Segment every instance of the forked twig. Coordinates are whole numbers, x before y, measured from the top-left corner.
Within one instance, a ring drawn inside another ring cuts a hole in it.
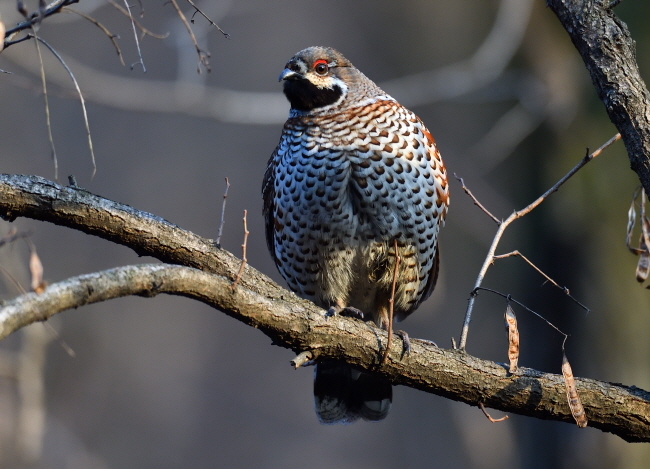
[[[212,20],[199,8],[196,5],[192,0],[185,0],[196,10],[195,15],[197,13],[204,17],[211,25],[215,27],[223,34],[226,39],[230,39],[230,34],[229,34],[224,31]]]
[[[458,176],[454,172],[454,177],[460,182],[461,186],[465,193],[472,199],[473,203],[481,209],[485,213],[494,221],[499,225],[503,222],[497,218],[488,211],[478,200],[472,193],[465,185],[463,178]]]
[[[490,422],[495,423],[501,422],[508,419],[509,417],[510,416],[506,415],[504,417],[497,419],[495,419],[489,415],[482,402],[479,402],[479,406],[483,413]]]
[[[19,5],[18,11],[25,16],[25,21],[18,23],[15,27],[11,28],[5,32],[4,38],[11,38],[21,31],[29,29],[36,24],[40,23],[45,18],[59,12],[64,6],[77,2],[79,0],[53,0],[45,9],[31,15],[29,15],[23,4],[21,8]],[[9,41],[5,43],[5,47],[21,42],[24,38],[17,41]]]
[[[116,51],[120,61],[123,66],[125,65],[121,50],[116,40],[119,36],[110,32],[104,25],[94,18],[78,10],[66,7],[61,10],[64,12],[69,12],[74,13],[92,23],[104,32],[104,33],[109,39],[112,43]]]
[[[51,123],[49,102],[45,72],[41,50],[38,40],[34,41],[36,48],[40,66],[40,73],[43,91],[46,121],[46,125],[48,133],[48,138],[50,145],[52,158],[54,166],[54,175],[55,181],[58,181],[58,161],[55,146],[53,139]],[[38,38],[35,31],[33,30],[32,37]]]
[[[317,359],[320,354],[318,350],[308,350],[300,353],[295,358],[290,361],[291,365],[296,369],[302,366],[307,366],[313,363]]]
[[[163,39],[168,37],[169,33],[163,34],[158,34],[154,33],[146,28],[131,15],[129,11],[125,10],[121,5],[115,2],[115,0],[105,0],[110,4],[116,9],[132,21],[135,25],[141,32],[143,36],[146,35],[158,39]]]
[[[590,161],[598,156],[602,151],[621,138],[620,132],[610,139],[595,151],[591,154],[587,153],[578,164],[542,195],[530,204],[521,210],[513,212],[506,220],[500,223],[484,262],[480,270],[469,300],[459,342],[458,349],[465,350],[470,322],[477,291],[482,283],[488,269],[493,261],[496,248],[505,230],[513,221],[522,217],[529,213],[547,199],[551,194],[555,192],[570,178],[585,165]]]
[[[130,7],[128,0],[124,0],[124,2],[128,16],[131,22],[132,27],[138,56],[140,60],[131,65],[131,69],[133,70],[135,65],[139,63],[143,69],[143,73],[146,73],[146,69],[141,52],[139,40],[137,32],[136,27],[135,21],[131,12]]]
[[[569,336],[552,323],[543,316],[528,307],[522,303],[514,299],[511,295],[502,293],[498,291],[489,288],[481,287],[477,287],[472,293],[473,296],[477,296],[477,292],[481,290],[490,292],[498,295],[518,305],[542,320],[548,325],[559,333],[564,336],[565,340]]]
[[[243,272],[244,268],[247,263],[247,241],[249,233],[247,226],[247,210],[244,210],[243,222],[244,228],[244,238],[242,246],[242,261],[240,267],[238,271],[235,279],[232,285],[232,289],[235,289],[240,279]]]
[[[223,200],[221,214],[220,222],[217,235],[216,242],[215,244],[217,248],[221,248],[221,239],[223,231],[225,220],[225,212],[228,192],[230,185],[228,178],[226,176],[225,180],[226,184],[226,188],[223,196]]]
[[[199,59],[199,63],[197,67],[197,71],[200,75],[201,71],[201,65],[203,65],[210,74],[211,69],[209,63],[210,53],[201,49],[189,23],[187,19],[181,10],[176,0],[168,0],[173,6],[177,13],[179,17],[185,26],[188,32],[197,52]]]
[[[517,250],[511,252],[506,254],[498,255],[493,256],[493,260],[499,259],[503,259],[508,257],[517,256],[524,260],[528,264],[541,275],[549,282],[556,287],[561,290],[572,300],[582,308],[586,310],[588,314],[590,311],[590,309],[579,301],[574,297],[570,294],[570,290],[565,286],[561,286],[550,277],[541,270],[536,265]]]
[[[394,306],[395,293],[397,280],[397,276],[401,259],[400,254],[399,256],[397,239],[394,240],[395,262],[391,290],[391,296],[389,300],[388,325],[388,337],[386,347],[380,362],[380,366],[386,362],[392,342],[393,328]]]
[[[93,169],[91,179],[93,178],[97,170],[91,134],[89,126],[88,117],[84,98],[77,81],[74,75],[63,59],[49,43],[37,36],[30,35],[46,46],[50,51],[60,62],[71,78],[75,87],[81,103],[85,126],[88,139],[88,144],[90,152]]]

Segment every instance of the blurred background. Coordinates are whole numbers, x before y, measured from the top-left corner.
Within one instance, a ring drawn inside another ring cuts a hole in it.
[[[71,80],[43,46],[59,183],[74,173],[79,184],[92,192],[157,215],[210,239],[216,236],[226,176],[231,181],[222,246],[240,255],[242,211],[249,210],[248,263],[283,284],[264,245],[260,187],[267,160],[277,143],[289,108],[276,77],[296,51],[312,45],[331,45],[346,55],[358,68],[422,118],[438,142],[450,176],[457,174],[491,212],[501,219],[535,199],[578,162],[587,148],[596,149],[616,133],[568,36],[543,0],[322,2],[266,0],[196,2],[230,36],[229,40],[197,14],[192,29],[201,48],[210,52],[211,73],[197,74],[198,55],[171,3],[146,0],[131,5],[139,23],[165,39],[146,36],[139,43],[146,73],[140,64],[131,22],[107,1],[82,0],[73,8],[95,18],[117,36],[127,66],[122,66],[111,42],[99,28],[75,13],[62,13],[43,22],[37,33],[59,52],[75,75],[86,99],[97,165],[94,178],[81,107]],[[646,468],[650,459],[649,445],[631,444],[595,429],[513,415],[505,422],[492,424],[476,408],[403,387],[395,387],[393,409],[385,422],[344,426],[319,426],[312,407],[312,368],[291,369],[291,351],[273,346],[265,335],[197,302],[171,297],[120,299],[67,312],[14,334],[0,344],[0,466],[20,468],[154,468],[205,467],[262,468],[420,468]],[[509,293],[571,335],[566,347],[575,375],[650,388],[649,293],[633,279],[637,259],[624,247],[627,211],[638,182],[619,141],[583,169],[543,205],[507,230],[497,254],[517,249],[592,310],[589,315],[516,257],[498,261],[489,271],[483,286]],[[459,335],[468,297],[497,226],[468,199],[451,177],[451,209],[441,237],[442,271],[435,294],[401,325],[413,337],[432,340],[446,348]],[[0,89],[2,110],[0,172],[55,177],[47,131],[37,52],[32,40],[10,47],[0,55]],[[49,282],[117,266],[153,261],[114,244],[50,224],[21,219],[0,223],[0,238],[13,228],[30,233]],[[482,291],[476,304],[466,350],[477,357],[503,362],[507,360],[503,299]],[[560,374],[562,337],[536,317],[517,308],[522,345],[519,365]],[[642,74],[650,67],[650,3],[625,1],[615,9],[636,39]],[[0,248],[0,265],[24,288],[29,290],[29,246],[22,241]],[[0,13],[7,26],[21,20],[13,1],[0,2]],[[20,293],[14,282],[1,274],[0,299],[11,299]],[[193,9],[177,0],[189,19]],[[32,12],[37,1],[26,2]]]

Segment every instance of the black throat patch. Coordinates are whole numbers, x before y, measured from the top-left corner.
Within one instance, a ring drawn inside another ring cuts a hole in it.
[[[301,111],[310,111],[314,109],[330,105],[339,100],[342,94],[342,89],[336,85],[331,89],[327,88],[320,89],[308,80],[304,79],[289,79],[284,82],[284,93],[289,101],[292,108]]]

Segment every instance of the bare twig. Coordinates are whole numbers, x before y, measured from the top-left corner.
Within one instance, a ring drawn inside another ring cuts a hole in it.
[[[197,13],[204,17],[211,25],[215,27],[223,34],[226,39],[230,39],[230,34],[229,34],[224,31],[213,21],[200,9],[197,7],[195,3],[191,0],[185,0],[196,10],[195,15]],[[194,22],[193,20],[192,18],[192,22]]]
[[[82,109],[87,136],[93,170],[91,177],[92,180],[97,170],[91,134],[89,126],[88,117],[84,98],[77,81],[74,75],[63,59],[51,45],[39,37],[34,36],[37,40],[46,46],[50,51],[59,61],[68,73],[73,82],[80,100]]]
[[[290,361],[291,365],[296,369],[302,366],[307,366],[316,360],[319,355],[318,350],[309,350],[299,353],[295,358]]]
[[[490,213],[478,200],[466,186],[463,179],[454,173],[454,177],[460,182],[462,188],[465,192],[472,200],[475,205],[476,205],[494,221],[499,225],[501,224],[501,220],[500,220]]]
[[[479,402],[479,406],[483,413],[490,422],[495,423],[501,422],[506,420],[509,418],[507,414],[503,417],[498,419],[495,419],[489,415],[489,414],[485,408],[484,404],[481,402]]]
[[[565,339],[569,336],[552,323],[540,314],[531,309],[522,303],[516,300],[509,294],[505,294],[495,290],[489,288],[481,287],[477,287],[472,293],[473,296],[477,296],[479,290],[481,290],[490,292],[496,294],[505,298],[508,302],[512,302],[520,306],[529,312],[536,316],[542,320],[548,325],[554,329],[559,333],[564,336]]]
[[[138,62],[131,64],[131,70],[133,70],[136,64],[140,64],[143,69],[143,73],[146,73],[146,67],[144,63],[140,47],[140,43],[137,32],[136,28],[135,21],[131,12],[130,7],[128,0],[124,0],[124,2],[128,16],[131,22],[137,53],[139,58]]]
[[[18,32],[30,29],[45,18],[59,12],[64,6],[78,2],[78,0],[54,0],[43,10],[36,13],[28,14],[24,6],[18,8],[19,12],[25,16],[25,21],[19,23],[14,27],[6,31],[3,38],[12,39]],[[22,41],[14,41],[8,40],[4,45],[5,48],[16,43]]]
[[[518,256],[531,266],[535,270],[541,275],[549,282],[556,287],[561,290],[572,300],[582,308],[586,310],[588,314],[591,310],[579,301],[574,297],[570,294],[570,290],[565,286],[561,286],[550,277],[546,274],[527,258],[517,250],[511,252],[506,254],[492,256],[494,260],[501,259],[514,256]]]
[[[395,263],[391,288],[391,296],[389,300],[388,325],[388,336],[385,350],[379,365],[385,364],[390,348],[392,342],[394,309],[394,303],[396,286],[399,267],[401,260],[398,250],[398,243],[396,238],[394,241]]]
[[[619,132],[591,154],[587,153],[578,164],[542,195],[530,204],[521,210],[513,212],[507,219],[500,224],[490,247],[484,262],[480,270],[473,290],[468,301],[468,305],[460,337],[459,348],[464,351],[466,345],[468,332],[474,303],[476,296],[476,292],[480,287],[488,269],[493,261],[496,248],[506,228],[514,221],[524,216],[529,213],[547,199],[551,194],[555,192],[570,178],[585,165],[590,161],[602,153],[602,151],[621,138]]]
[[[51,155],[54,166],[54,179],[58,182],[58,161],[55,146],[53,139],[51,123],[49,102],[45,72],[39,41],[34,41],[40,65],[40,73],[43,91],[44,104],[45,108],[46,124],[51,151]],[[33,37],[37,37],[35,32],[33,29]]]
[[[238,271],[234,281],[232,285],[232,289],[235,289],[240,279],[243,272],[244,268],[247,263],[247,241],[249,233],[247,226],[247,210],[244,210],[243,220],[244,230],[244,237],[242,247],[242,260]]]
[[[221,239],[223,231],[225,220],[225,212],[228,192],[230,185],[228,178],[226,176],[225,180],[226,184],[226,188],[223,196],[223,200],[221,214],[220,222],[219,226],[215,245],[219,248],[221,247]]]
[[[131,15],[129,9],[128,11],[114,0],[105,0],[110,4],[116,9],[132,21],[132,22],[141,32],[143,36],[146,35],[158,39],[163,39],[168,37],[169,33],[163,34],[158,34],[154,33],[146,28]]]
[[[104,32],[104,33],[109,39],[112,43],[116,51],[120,61],[123,66],[125,66],[125,64],[121,50],[115,38],[119,39],[119,36],[110,32],[105,26],[98,21],[92,17],[82,12],[72,8],[66,7],[61,11],[74,13],[92,23]]]
[[[21,294],[25,294],[27,292],[26,291],[18,281],[10,272],[10,271],[0,264],[0,269],[11,282],[14,286]]]
[[[190,36],[191,40],[195,47],[199,58],[199,62],[197,68],[197,73],[201,74],[201,66],[205,67],[209,74],[211,70],[209,63],[210,53],[200,48],[198,44],[197,40],[187,19],[181,10],[176,0],[168,0],[173,6],[177,13],[179,17],[185,26]]]

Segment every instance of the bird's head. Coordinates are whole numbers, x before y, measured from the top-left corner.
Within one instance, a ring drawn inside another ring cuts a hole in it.
[[[348,93],[349,84],[353,82],[356,74],[361,75],[344,56],[332,48],[320,47],[310,47],[299,52],[289,60],[279,77],[279,81],[284,81],[284,92],[293,109],[304,112],[337,106],[343,101]]]

